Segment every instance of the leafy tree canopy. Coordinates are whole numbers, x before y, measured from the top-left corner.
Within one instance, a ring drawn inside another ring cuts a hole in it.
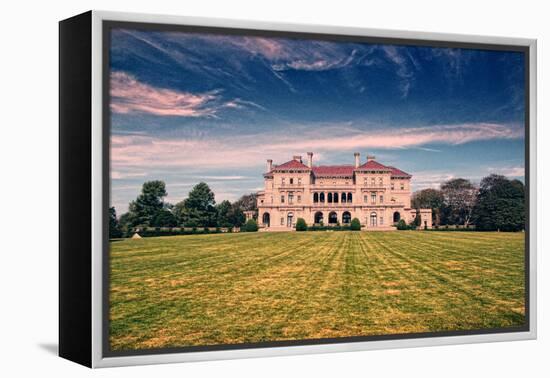
[[[517,231],[524,229],[525,225],[525,193],[524,184],[518,180],[510,180],[503,176],[494,174],[484,178],[480,184],[478,199],[473,212],[473,219],[478,229],[484,230]]]
[[[152,225],[152,220],[156,217],[159,212],[163,210],[164,206],[163,198],[167,195],[165,182],[156,180],[158,181],[149,181],[144,183],[140,194],[135,201],[132,201],[129,206],[129,211],[131,215],[128,217],[131,222],[131,226],[143,225],[148,226]]]
[[[215,199],[214,194],[206,183],[202,182],[193,187],[187,198],[176,205],[174,211],[176,215],[176,220],[181,224],[191,227],[197,226],[202,227],[213,227],[217,226],[217,213],[215,205]]]
[[[109,238],[118,238],[122,237],[122,232],[118,221],[116,215],[116,211],[114,207],[110,207],[109,210]]]

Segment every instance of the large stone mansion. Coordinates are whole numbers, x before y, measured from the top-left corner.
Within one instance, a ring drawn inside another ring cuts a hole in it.
[[[307,162],[303,162],[301,156],[294,156],[292,160],[279,165],[273,165],[272,160],[267,160],[267,171],[264,175],[265,181],[265,189],[257,194],[258,219],[260,227],[266,231],[293,230],[298,218],[303,218],[308,225],[319,224],[328,225],[349,224],[353,218],[359,218],[363,230],[387,230],[394,229],[393,225],[403,218],[409,224],[417,215],[416,209],[411,209],[411,191],[410,187],[411,175],[391,166],[386,166],[376,161],[374,156],[367,156],[367,162],[361,163],[359,153],[355,153],[355,165],[335,165],[325,166],[313,164],[313,153],[309,152]],[[421,226],[431,228],[431,209],[420,209]]]

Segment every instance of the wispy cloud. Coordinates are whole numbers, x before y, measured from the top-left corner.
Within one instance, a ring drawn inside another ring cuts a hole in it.
[[[415,190],[428,188],[439,189],[442,183],[455,178],[459,177],[454,174],[446,172],[438,171],[418,171],[414,173],[412,180],[412,185]],[[466,175],[465,178],[469,178]]]
[[[470,124],[443,125],[409,128],[372,130],[367,132],[347,128],[345,133],[338,134],[317,130],[313,133],[302,133],[300,138],[285,134],[268,133],[220,139],[165,139],[154,137],[134,135],[112,135],[112,162],[114,167],[140,167],[145,165],[153,167],[187,167],[194,168],[255,167],[263,165],[268,157],[278,161],[286,161],[293,154],[300,151],[315,151],[316,153],[350,151],[369,149],[397,149],[416,148],[428,145],[458,145],[474,141],[523,138],[523,130],[519,127],[489,123],[474,123]]]
[[[147,172],[139,172],[125,171],[123,172],[115,170],[111,171],[111,179],[118,180],[122,179],[135,178],[145,177],[147,176]]]
[[[512,166],[508,167],[488,167],[487,170],[490,173],[498,174],[514,178],[523,178],[525,175],[525,168],[522,166]]]
[[[222,107],[239,103],[235,102],[219,103],[220,97],[216,91],[201,94],[197,94],[169,89],[159,88],[143,83],[127,73],[118,71],[111,73],[111,110],[116,113],[145,113],[160,116],[174,116],[189,117],[212,116]]]
[[[385,45],[381,47],[386,56],[396,67],[396,73],[400,80],[400,90],[402,95],[405,99],[408,95],[414,80],[414,71],[419,69],[419,63],[415,60],[407,49],[392,45]]]

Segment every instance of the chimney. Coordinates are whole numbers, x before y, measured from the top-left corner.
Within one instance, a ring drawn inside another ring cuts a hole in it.
[[[302,162],[302,156],[298,155],[294,155],[293,158],[293,160],[295,160],[299,162]]]
[[[360,154],[359,152],[355,152],[354,154],[355,160],[355,168],[358,168],[360,165]]]
[[[271,172],[272,168],[272,164],[273,160],[272,159],[268,159],[267,162],[267,172]]]
[[[313,160],[313,152],[309,152],[307,153],[308,157],[308,161],[307,166],[310,168],[312,168]]]
[[[375,160],[375,156],[373,155],[367,155],[367,162]]]

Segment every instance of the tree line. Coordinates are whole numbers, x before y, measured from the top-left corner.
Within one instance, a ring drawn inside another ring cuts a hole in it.
[[[519,231],[525,229],[525,185],[519,180],[512,180],[500,175],[492,174],[483,178],[478,186],[474,185],[471,181],[463,178],[452,179],[443,183],[439,189],[425,189],[414,193],[410,204],[415,209],[426,208],[432,208],[432,223],[437,226],[443,225],[459,225],[464,226],[475,225],[477,230],[492,231]]]
[[[230,228],[243,226],[246,219],[244,212],[250,210],[255,211],[257,207],[256,202],[256,194],[244,195],[236,201],[232,203],[226,200],[216,204],[214,193],[206,183],[201,182],[194,186],[186,198],[174,205],[163,200],[168,195],[164,181],[155,180],[144,183],[140,193],[134,201],[130,202],[128,211],[117,218],[116,210],[113,206],[109,210],[110,219],[109,230],[111,238],[118,238],[126,235],[135,228],[156,227],[219,227]],[[246,226],[252,230],[254,225],[250,224]]]

